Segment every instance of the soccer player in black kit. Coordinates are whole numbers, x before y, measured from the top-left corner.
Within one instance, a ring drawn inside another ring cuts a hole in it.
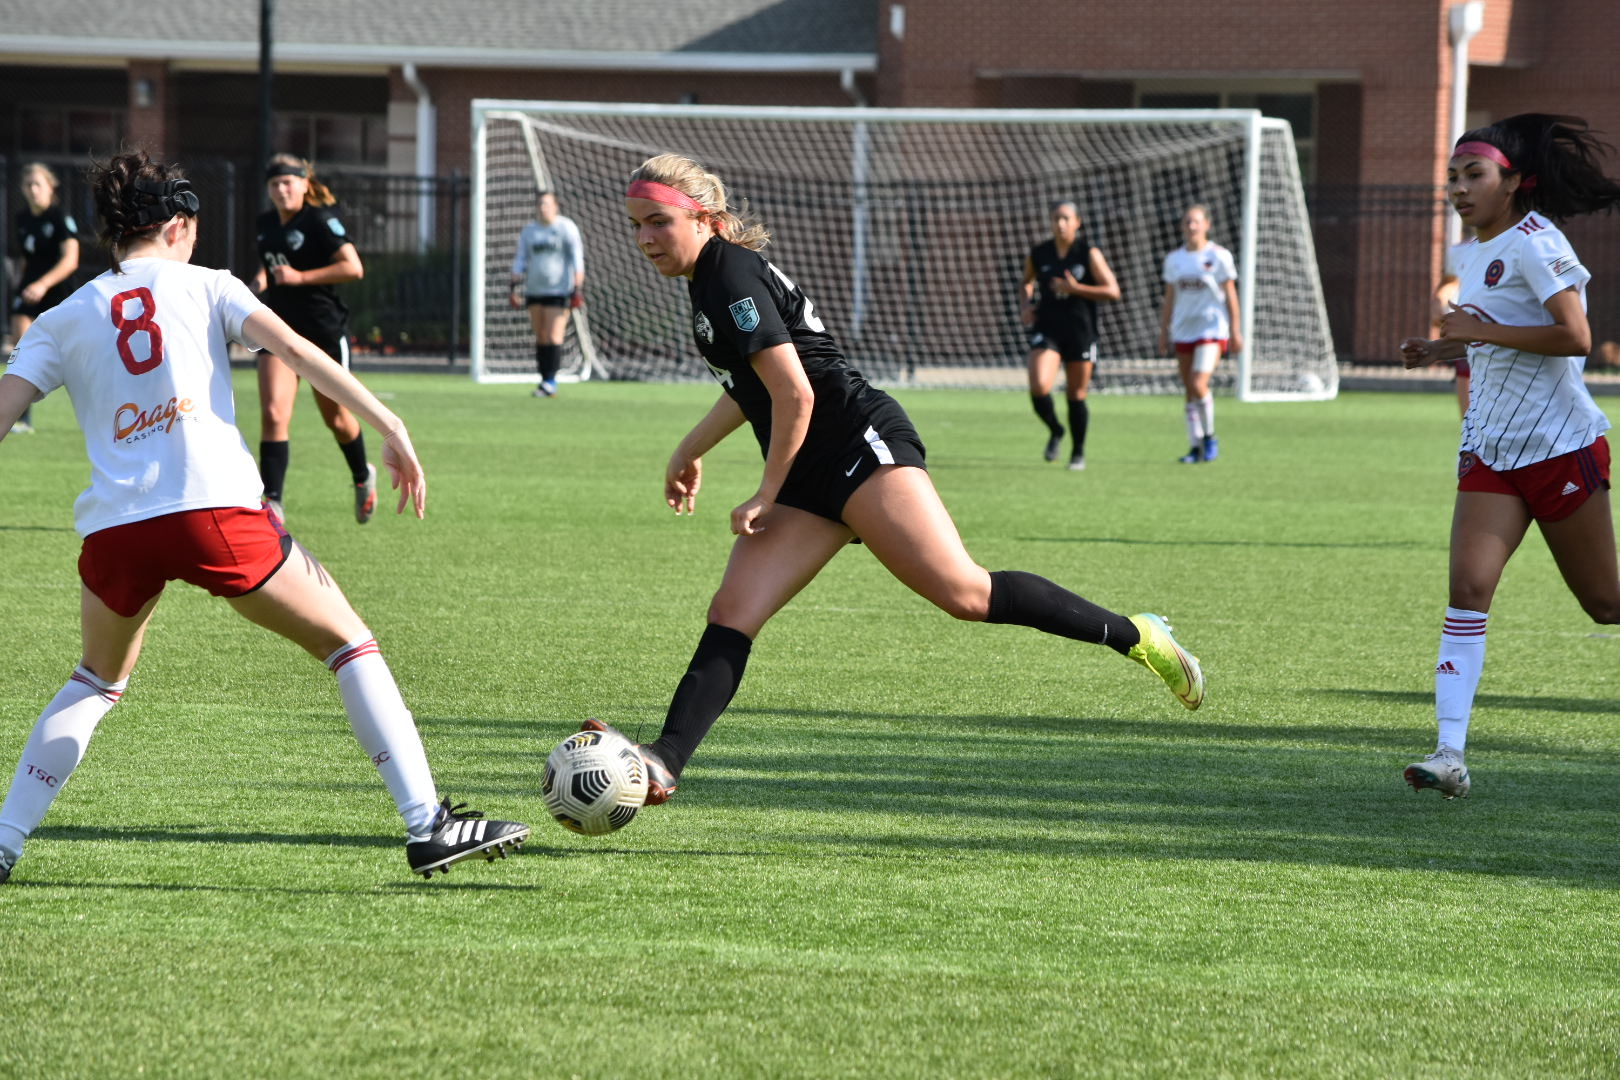
[[[347,309],[331,286],[363,277],[363,266],[336,208],[333,194],[316,178],[309,163],[289,153],[272,156],[265,175],[271,210],[261,215],[256,224],[261,267],[253,283],[266,305],[302,336],[312,341],[348,370]],[[300,377],[277,356],[263,351],[258,364],[261,411],[260,469],[265,496],[280,517],[289,458],[289,426]],[[370,520],[376,505],[376,470],[367,460],[363,435],[358,421],[345,407],[311,388],[323,420],[334,435],[352,476],[355,520],[363,524]]]
[[[648,804],[662,803],[674,792],[683,767],[739,686],[753,641],[766,622],[852,540],[858,539],[905,585],[961,620],[1021,624],[1068,638],[1107,645],[1153,670],[1189,710],[1201,704],[1205,685],[1196,659],[1177,644],[1159,615],[1123,616],[1097,606],[1037,575],[1019,571],[988,572],[969,557],[926,471],[924,445],[898,402],[865,381],[829,337],[810,299],[757,251],[770,239],[764,227],[730,212],[722,182],[692,160],[670,153],[649,159],[634,174],[625,201],[638,246],[663,276],[688,278],[694,339],[723,392],[708,413],[682,440],[665,469],[665,502],[678,513],[693,511],[701,480],[701,456],[745,423],[751,426],[765,457],[758,492],[731,511],[731,531],[738,537],[695,653],[677,689],[658,740],[641,748],[650,782]],[[586,729],[612,730],[599,720],[587,720]]]
[[[1031,330],[1028,370],[1031,399],[1036,414],[1046,425],[1050,435],[1043,454],[1047,461],[1056,461],[1065,431],[1054,410],[1051,393],[1059,360],[1063,362],[1072,450],[1068,469],[1085,469],[1084,451],[1089,419],[1087,395],[1097,354],[1098,336],[1097,302],[1119,301],[1121,295],[1117,280],[1100,250],[1093,246],[1081,231],[1082,222],[1076,202],[1060,200],[1050,207],[1052,239],[1034,245],[1025,261],[1022,288],[1023,297],[1022,320]]]
[[[79,266],[78,228],[74,218],[61,207],[58,200],[59,179],[49,167],[41,163],[29,163],[21,169],[21,189],[27,206],[16,213],[14,223],[14,250],[23,261],[19,282],[10,303],[11,337],[14,347],[39,315],[57,305],[72,292],[70,278]],[[26,408],[12,430],[22,433],[32,432],[31,410]]]

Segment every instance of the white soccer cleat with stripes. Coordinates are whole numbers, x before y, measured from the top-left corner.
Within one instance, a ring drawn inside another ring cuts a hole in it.
[[[1416,791],[1431,788],[1438,790],[1445,800],[1467,797],[1471,789],[1471,778],[1461,752],[1449,746],[1441,746],[1422,761],[1407,766],[1403,774],[1405,781]]]
[[[477,856],[491,862],[497,857],[505,858],[508,849],[517,850],[530,835],[530,827],[517,822],[486,819],[480,811],[466,810],[466,804],[451,805],[449,798],[445,798],[437,811],[428,838],[407,841],[406,851],[412,872],[429,879],[434,872],[443,873],[456,863]]]

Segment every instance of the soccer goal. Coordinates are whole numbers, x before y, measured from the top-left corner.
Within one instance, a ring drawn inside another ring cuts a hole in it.
[[[1049,237],[1048,204],[1061,199],[1078,203],[1088,239],[1103,251],[1121,284],[1122,302],[1100,305],[1100,358],[1093,385],[1105,392],[1175,392],[1179,387],[1175,360],[1157,354],[1164,254],[1181,242],[1179,220],[1186,206],[1201,202],[1212,212],[1211,238],[1231,250],[1238,263],[1245,350],[1218,372],[1216,382],[1247,400],[1325,400],[1338,392],[1335,358],[1290,127],[1251,110],[964,110],[691,106],[478,100],[473,102],[474,186],[472,374],[487,381],[532,379],[532,338],[526,316],[506,304],[516,236],[531,217],[537,188],[553,189],[585,237],[587,330],[573,356],[576,373],[610,378],[663,380],[708,377],[692,343],[686,289],[658,275],[632,243],[622,201],[627,177],[647,156],[670,151],[691,155],[724,178],[733,203],[745,202],[775,234],[767,253],[811,298],[836,339],[862,372],[885,385],[1021,387],[1028,341],[1017,315],[1023,264],[1031,245]]]

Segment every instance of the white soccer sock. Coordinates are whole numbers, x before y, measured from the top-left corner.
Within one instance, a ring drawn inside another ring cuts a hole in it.
[[[24,840],[35,830],[82,757],[98,723],[120,698],[128,681],[104,682],[81,665],[41,713],[23,749],[17,770],[0,812],[0,847],[14,858],[21,854]]]
[[[1195,404],[1200,411],[1202,428],[1204,436],[1215,436],[1214,414],[1215,406],[1212,394],[1206,394]]]
[[[1183,405],[1190,446],[1199,446],[1204,435],[1203,416],[1198,402],[1188,401]]]
[[[412,716],[404,703],[392,675],[373,638],[367,637],[345,645],[324,661],[335,675],[354,736],[378,769],[405,822],[408,834],[420,836],[428,834],[437,806],[436,787]]]
[[[1439,745],[1450,746],[1460,752],[1464,750],[1471,711],[1485,657],[1487,613],[1454,608],[1447,606],[1435,676],[1435,695]]]

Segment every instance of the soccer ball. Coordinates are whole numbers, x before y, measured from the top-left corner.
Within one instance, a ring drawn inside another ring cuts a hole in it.
[[[585,835],[604,835],[628,825],[645,802],[648,791],[647,775],[641,755],[633,744],[618,734],[591,730],[575,732],[559,744],[548,756],[542,783],[542,798],[552,816],[566,828]]]

